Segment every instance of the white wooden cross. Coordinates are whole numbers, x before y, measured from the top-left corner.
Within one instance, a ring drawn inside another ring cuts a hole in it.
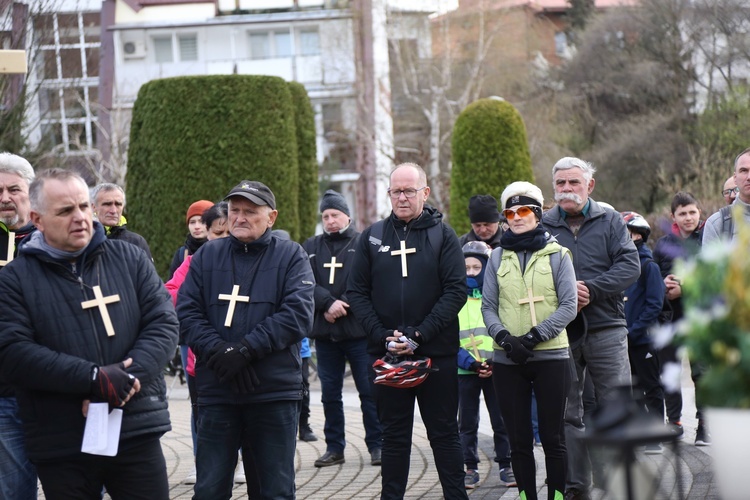
[[[229,305],[224,325],[226,327],[231,327],[237,301],[238,302],[249,302],[250,299],[249,296],[245,296],[239,295],[240,285],[233,285],[232,294],[219,294],[219,300],[225,300],[229,301]]]
[[[81,303],[83,309],[98,307],[108,336],[114,336],[115,334],[114,328],[108,311],[106,305],[120,301],[119,294],[104,297],[99,285],[93,287],[95,298]]]
[[[537,326],[537,321],[534,302],[540,302],[544,300],[544,296],[533,296],[532,288],[528,288],[528,298],[518,300],[518,305],[526,304],[530,304],[530,310],[532,326]]]
[[[8,239],[7,254],[5,260],[0,260],[0,267],[4,266],[11,262],[13,259],[14,250],[15,246],[15,232],[9,230],[8,235]]]
[[[27,74],[27,67],[26,54],[24,50],[0,50],[0,74]]]
[[[480,346],[482,342],[478,342],[475,337],[472,333],[469,334],[470,338],[470,342],[466,343],[466,347],[471,347],[475,358],[476,360],[481,362],[482,360],[478,350],[478,346]]]
[[[336,257],[332,255],[331,262],[323,265],[324,268],[330,268],[329,279],[329,285],[334,285],[335,273],[336,268],[342,268],[344,263],[337,263]]]
[[[416,253],[416,248],[406,248],[406,241],[400,241],[400,250],[391,251],[391,255],[394,256],[400,255],[401,259],[402,277],[408,277],[407,262],[406,255],[409,254]]]

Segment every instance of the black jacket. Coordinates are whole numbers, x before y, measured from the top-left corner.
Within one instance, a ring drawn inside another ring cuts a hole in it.
[[[483,241],[489,245],[493,249],[500,247],[500,242],[503,232],[501,227],[498,227],[498,231],[493,236],[490,240],[481,240],[472,229],[467,233],[459,237],[459,243],[462,248],[467,242],[476,241]]]
[[[352,311],[368,335],[368,353],[378,356],[386,354],[385,338],[400,327],[414,327],[422,334],[422,342],[414,354],[424,356],[448,356],[457,354],[459,342],[458,313],[466,302],[465,261],[455,233],[448,225],[442,224],[443,236],[439,251],[431,247],[428,228],[442,223],[442,214],[432,207],[426,207],[420,217],[405,224],[392,213],[383,226],[382,245],[375,245],[369,241],[372,226],[363,231],[358,244],[353,268],[349,277],[347,294]],[[407,255],[408,277],[402,277],[401,258],[389,253],[400,248],[399,241],[406,239],[406,248],[416,248],[416,253]]]
[[[299,341],[312,329],[314,280],[307,256],[299,244],[272,236],[270,228],[256,241],[245,245],[233,236],[206,242],[192,258],[189,271],[178,293],[177,309],[183,336],[196,355],[196,382],[199,404],[243,404],[269,401],[302,399],[302,377]],[[244,339],[249,343],[253,366],[261,384],[253,393],[239,395],[231,391],[230,384],[222,384],[211,369],[206,366],[205,355],[212,347],[224,342],[239,342]],[[251,297],[249,302],[237,302],[230,328],[224,326],[229,304],[227,300],[219,300],[219,294],[231,294],[234,285],[240,285],[239,294]]]
[[[672,232],[665,235],[656,242],[653,254],[654,260],[659,266],[663,278],[673,273],[674,259],[685,259],[693,256],[699,252],[702,244],[702,233],[703,223],[701,222],[696,230],[685,239],[679,237],[679,229],[673,227]],[[668,302],[671,309],[671,321],[675,322],[684,316],[684,311],[682,301],[682,296]]]
[[[20,243],[26,236],[34,232],[37,228],[30,222],[22,227],[13,231],[15,233],[14,240],[14,244],[13,257],[17,256]],[[8,228],[1,224],[0,225],[0,260],[5,261],[8,255],[8,247],[9,243],[8,236]],[[14,396],[14,391],[11,385],[0,380],[0,398]],[[4,265],[0,263],[0,271],[2,271]]]
[[[201,239],[197,239],[188,234],[184,245],[180,246],[175,253],[171,262],[168,274],[170,280],[173,277],[174,273],[184,260],[187,255],[192,255],[208,240],[205,238]]]
[[[80,454],[85,419],[82,414],[82,401],[91,397],[91,378],[93,367],[118,363],[130,357],[134,360],[128,371],[140,380],[142,388],[124,407],[120,444],[129,439],[146,435],[162,434],[171,428],[167,409],[166,390],[162,369],[175,353],[178,329],[177,319],[170,297],[152,264],[140,250],[129,244],[107,240],[100,224],[94,222],[94,236],[85,251],[75,264],[53,259],[31,237],[20,249],[19,256],[0,273],[0,294],[3,298],[3,306],[0,310],[0,372],[15,388],[25,432],[27,453],[32,460],[56,459]],[[82,309],[81,302],[94,298],[93,286],[99,286],[106,297],[118,293],[120,300],[106,306],[116,333],[107,337],[99,308]]]
[[[350,225],[343,233],[330,234],[323,234],[312,237],[305,241],[303,247],[308,254],[316,282],[315,293],[315,316],[313,329],[309,336],[311,338],[338,341],[352,339],[364,339],[366,335],[360,324],[350,312],[345,316],[330,324],[323,315],[337,299],[349,303],[346,294],[347,280],[353,264],[358,240],[360,234]],[[330,278],[331,268],[323,265],[332,263],[332,256],[336,256],[336,264],[341,263],[343,267],[337,267],[334,276],[334,283],[330,285]]]
[[[108,238],[112,239],[125,241],[134,245],[142,249],[147,255],[152,262],[153,258],[148,244],[142,236],[127,229],[125,224],[124,225],[111,227],[105,226]]]

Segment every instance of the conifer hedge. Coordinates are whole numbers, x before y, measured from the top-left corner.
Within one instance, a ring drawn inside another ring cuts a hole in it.
[[[299,184],[298,196],[299,208],[299,241],[303,241],[314,235],[318,217],[318,166],[316,154],[316,136],[314,112],[304,85],[297,82],[288,82],[295,109],[295,117],[298,152]]]
[[[184,241],[187,233],[184,216],[190,203],[200,199],[219,201],[242,179],[258,180],[268,185],[274,193],[279,213],[275,227],[287,230],[295,241],[300,238],[298,208],[298,151],[295,127],[295,110],[288,83],[279,77],[239,75],[214,75],[171,78],[152,81],[141,87],[133,110],[127,171],[128,227],[145,237],[150,246],[158,273],[165,278],[173,254]]]
[[[534,181],[524,121],[515,107],[506,101],[496,98],[485,98],[474,102],[465,108],[456,121],[452,136],[452,166],[450,192],[450,224],[460,236],[471,229],[468,213],[468,205],[470,197],[477,194],[490,194],[498,199],[507,185],[515,181]]]

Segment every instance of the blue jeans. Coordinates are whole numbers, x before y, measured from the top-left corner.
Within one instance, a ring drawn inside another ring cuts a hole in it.
[[[480,417],[480,395],[483,393],[493,432],[495,459],[501,469],[511,466],[509,437],[503,421],[493,385],[493,378],[481,378],[477,375],[458,375],[459,413],[458,417],[459,433],[466,469],[477,469],[479,458],[477,448],[477,436]]]
[[[18,407],[16,399],[12,397],[0,398],[0,498],[7,499],[12,498],[22,500],[37,498],[37,475],[36,470],[26,456],[25,443],[21,421],[18,415]]]
[[[241,405],[201,405],[196,455],[197,481],[194,492],[193,500],[213,500],[228,499],[232,497],[233,475],[237,460],[237,451],[241,446],[249,486],[254,483],[250,478],[257,477],[260,484],[260,499],[293,499],[295,495],[295,451],[298,421],[299,401],[273,401]]]
[[[369,451],[382,448],[382,431],[372,393],[372,384],[370,375],[371,367],[366,349],[367,345],[366,339],[354,339],[335,342],[316,338],[318,370],[322,393],[321,400],[324,409],[325,421],[324,431],[327,451],[343,453],[345,446],[345,421],[342,398],[343,379],[347,360],[359,395],[365,434],[364,438]]]

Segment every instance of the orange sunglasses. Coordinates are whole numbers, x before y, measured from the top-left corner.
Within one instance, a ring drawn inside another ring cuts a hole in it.
[[[515,210],[509,209],[505,209],[502,213],[505,218],[509,220],[513,219],[517,216],[521,217],[525,217],[533,213],[532,209],[526,206],[521,206]]]

